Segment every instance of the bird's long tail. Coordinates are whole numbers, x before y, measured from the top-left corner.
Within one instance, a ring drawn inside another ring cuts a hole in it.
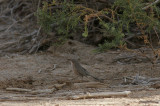
[[[105,82],[103,80],[96,77],[92,75],[90,75],[91,77],[100,82]]]

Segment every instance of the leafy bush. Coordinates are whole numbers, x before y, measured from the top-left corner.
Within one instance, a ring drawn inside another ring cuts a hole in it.
[[[78,5],[72,0],[72,2],[66,2],[66,0],[62,2],[59,3],[54,1],[51,3],[44,2],[43,5],[42,9],[39,9],[37,14],[39,23],[46,32],[47,32],[51,31],[54,27],[54,29],[59,35],[67,37],[72,33],[77,32],[82,32],[82,36],[87,37],[90,31],[94,27],[99,27],[99,33],[103,34],[105,38],[103,44],[99,44],[99,48],[98,49],[99,51],[103,51],[107,49],[114,48],[121,46],[123,46],[125,43],[123,39],[126,35],[135,34],[140,31],[145,44],[149,44],[148,35],[153,33],[153,32],[157,34],[157,38],[160,31],[160,24],[159,20],[160,14],[160,10],[158,6],[154,5],[149,6],[149,8],[144,8],[146,5],[146,0],[116,0],[116,1],[112,7],[113,8],[105,8],[102,10],[98,11],[91,8],[86,7],[83,5]],[[94,26],[95,24],[90,25],[90,20],[92,23],[95,19],[97,23],[96,25],[98,26]],[[57,8],[55,9],[51,7],[53,7],[60,7],[62,8]],[[151,3],[152,0],[147,1]],[[106,36],[106,35],[110,35],[111,36]],[[108,38],[113,38],[111,39]]]
[[[56,30],[58,34],[63,35],[67,35],[71,32],[76,31],[77,28],[78,30],[78,25],[81,20],[79,15],[77,13],[75,9],[76,7],[73,3],[69,3],[65,1],[61,4],[56,4],[56,2],[53,2],[50,4],[46,2],[43,3],[43,8],[38,10],[37,16],[39,17],[38,20],[38,22],[46,32],[50,32],[54,26],[56,28],[53,30]],[[60,5],[63,7],[60,9],[53,10],[50,8],[55,5]]]

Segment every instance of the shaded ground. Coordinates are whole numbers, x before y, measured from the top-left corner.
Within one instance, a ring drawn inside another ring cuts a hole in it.
[[[140,56],[135,53],[131,52],[117,50],[109,51],[105,53],[94,53],[93,51],[95,47],[83,44],[79,42],[75,41],[68,41],[62,46],[57,47],[55,46],[50,47],[47,52],[43,52],[31,55],[19,55],[13,54],[0,57],[0,96],[1,106],[9,106],[25,105],[23,106],[38,105],[42,106],[46,105],[49,106],[54,104],[63,106],[66,105],[113,105],[144,105],[148,104],[153,105],[159,105],[160,93],[159,89],[150,88],[145,86],[124,84],[123,77],[134,76],[138,75],[145,77],[150,77],[154,78],[160,76],[160,67],[159,63],[152,68],[151,62]],[[74,79],[74,75],[75,76],[71,70],[70,64],[68,60],[66,60],[70,58],[74,58],[78,59],[81,64],[91,73],[95,76],[99,78],[104,79],[105,87],[101,88],[74,88],[70,84],[78,82],[88,82],[93,79],[84,79],[82,80],[78,79]],[[64,100],[69,96],[80,94],[90,93],[94,92],[117,91],[123,91],[125,90],[131,90],[132,94],[125,98],[105,98],[95,99],[73,100]],[[54,88],[54,84],[63,84],[64,82],[70,85],[65,86],[61,89],[57,90],[52,93],[45,93],[33,94],[21,92],[7,91],[6,92],[6,88],[25,88],[33,90],[41,90]],[[131,57],[127,58],[122,58],[127,56],[126,55]],[[54,69],[55,64],[56,68]]]

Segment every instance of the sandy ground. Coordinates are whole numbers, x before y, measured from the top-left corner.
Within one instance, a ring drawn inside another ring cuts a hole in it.
[[[124,77],[127,77],[139,75],[148,78],[156,78],[160,76],[160,66],[158,62],[153,68],[150,62],[144,58],[135,53],[127,51],[115,50],[111,50],[104,53],[94,53],[95,47],[88,45],[75,41],[68,41],[63,45],[58,47],[54,46],[50,47],[47,52],[40,52],[36,54],[28,55],[24,55],[12,54],[0,57],[0,106],[55,106],[80,106],[84,105],[97,106],[111,105],[115,106],[138,105],[147,105],[151,106],[156,105],[160,105],[160,90],[152,87],[139,85],[134,85],[129,82],[124,84]],[[68,59],[75,58],[81,63],[81,65],[85,68],[93,75],[99,78],[104,79],[105,86],[101,88],[83,88],[85,87],[76,88],[72,87],[72,83],[83,82],[89,82],[94,79],[74,79],[75,76],[71,69]],[[73,100],[67,100],[67,97],[80,94],[100,92],[121,91],[125,90],[129,90],[133,92],[127,97],[96,98],[89,99]],[[6,88],[23,88],[31,90],[40,90],[51,89],[55,87],[55,84],[62,84],[66,83],[69,84],[60,89],[56,89],[54,92],[50,93],[42,92],[43,93],[32,94],[25,92],[7,91]],[[130,56],[127,59],[126,56]]]

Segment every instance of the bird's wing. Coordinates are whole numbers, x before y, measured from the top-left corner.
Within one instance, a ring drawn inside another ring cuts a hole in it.
[[[79,72],[85,76],[91,75],[90,74],[86,69],[81,66],[81,71]]]

